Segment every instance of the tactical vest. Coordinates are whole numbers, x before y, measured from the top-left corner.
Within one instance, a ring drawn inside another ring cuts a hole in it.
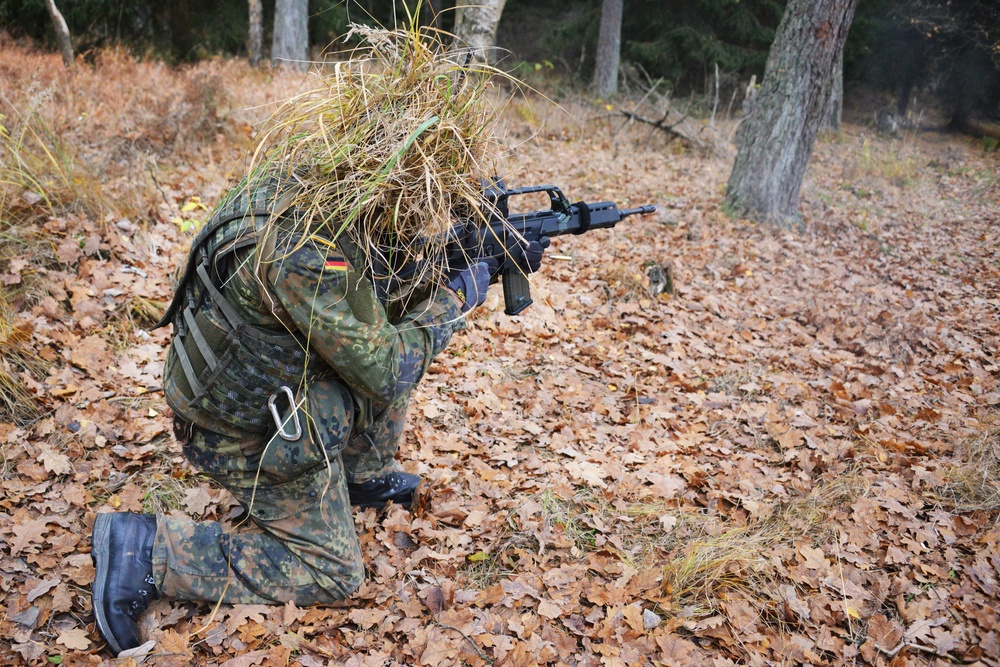
[[[306,340],[299,332],[262,329],[247,322],[222,294],[222,282],[234,271],[234,252],[261,244],[264,255],[273,251],[279,220],[288,210],[296,191],[287,189],[281,196],[275,182],[258,188],[236,187],[222,205],[216,209],[192,244],[187,266],[168,309],[156,328],[172,322],[175,330],[164,368],[164,394],[175,414],[200,427],[234,437],[266,433],[279,421],[273,405],[276,397],[284,393],[289,401],[307,375],[313,376],[330,367],[316,354],[307,355]],[[265,290],[266,263],[257,278]]]

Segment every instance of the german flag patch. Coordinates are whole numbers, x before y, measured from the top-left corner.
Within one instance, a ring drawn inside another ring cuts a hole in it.
[[[330,271],[345,272],[349,269],[345,260],[327,260],[324,265],[324,270]]]

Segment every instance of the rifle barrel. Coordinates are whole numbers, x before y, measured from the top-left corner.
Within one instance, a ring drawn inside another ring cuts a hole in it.
[[[656,205],[648,205],[635,208],[619,210],[620,217],[623,218],[633,215],[640,214],[646,214],[654,212],[656,209]]]

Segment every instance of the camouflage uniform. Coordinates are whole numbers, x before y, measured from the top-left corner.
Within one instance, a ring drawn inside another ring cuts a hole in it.
[[[192,464],[230,490],[246,508],[257,529],[226,533],[217,522],[197,522],[158,515],[153,557],[153,573],[157,589],[168,598],[246,603],[293,602],[302,606],[347,598],[362,582],[364,569],[346,484],[365,482],[392,469],[411,391],[462,320],[462,304],[451,290],[435,289],[419,303],[391,321],[364,273],[357,270],[334,241],[297,230],[294,212],[285,212],[274,243],[265,243],[260,224],[250,222],[255,201],[227,206],[244,213],[213,229],[212,218],[195,244],[189,263],[201,261],[218,272],[212,275],[223,297],[247,327],[229,333],[229,346],[249,333],[292,334],[293,343],[304,355],[302,379],[293,389],[302,428],[297,440],[278,436],[269,416],[265,400],[251,393],[253,380],[226,390],[246,405],[258,405],[265,420],[249,415],[246,428],[214,418],[208,406],[212,383],[188,382],[178,369],[192,357],[199,376],[217,376],[233,356],[211,331],[195,343],[181,341],[176,328],[186,326],[180,310],[174,311],[175,335],[165,369],[165,394],[177,413],[193,425],[183,451]],[[232,225],[243,225],[252,242],[231,252],[223,264],[204,254],[206,235],[225,233]],[[292,429],[291,405],[282,408],[286,436]],[[209,373],[204,362],[217,356],[218,372]],[[181,310],[187,305],[200,318],[199,306],[179,298]],[[257,363],[280,365],[288,359],[278,358]],[[240,370],[244,375],[268,368]]]

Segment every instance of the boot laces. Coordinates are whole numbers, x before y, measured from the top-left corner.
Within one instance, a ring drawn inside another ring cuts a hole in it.
[[[126,613],[134,620],[138,620],[138,618],[145,609],[149,606],[151,599],[155,599],[159,597],[155,588],[155,580],[151,574],[144,576],[143,582],[146,586],[140,587],[137,591],[138,597],[130,601],[128,609]]]
[[[393,472],[388,475],[388,485],[390,492],[395,493],[401,485],[402,480],[398,474]]]

